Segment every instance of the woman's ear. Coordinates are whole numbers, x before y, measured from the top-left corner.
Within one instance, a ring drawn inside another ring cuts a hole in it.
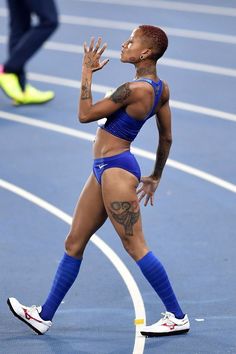
[[[143,60],[147,58],[152,54],[152,50],[150,49],[146,49],[144,50],[143,50],[140,56],[140,60]]]

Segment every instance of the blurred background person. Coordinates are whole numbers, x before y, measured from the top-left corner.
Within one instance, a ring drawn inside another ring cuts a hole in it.
[[[28,61],[58,27],[58,12],[54,0],[7,0],[9,12],[9,54],[7,59],[3,65],[0,65],[0,86],[5,94],[12,99],[14,104],[35,104],[46,103],[54,98],[54,92],[50,91],[39,91],[28,83],[26,77],[25,67]],[[36,15],[38,21],[37,24],[32,23],[32,15]]]

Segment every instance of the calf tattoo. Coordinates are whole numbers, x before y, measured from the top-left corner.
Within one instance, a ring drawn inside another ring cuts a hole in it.
[[[140,215],[140,211],[138,202],[134,201],[115,201],[110,204],[111,208],[110,209],[111,214],[115,221],[124,226],[126,236],[133,236],[133,226],[138,220]]]

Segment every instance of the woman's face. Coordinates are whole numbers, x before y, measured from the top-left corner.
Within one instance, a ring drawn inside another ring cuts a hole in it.
[[[120,60],[125,63],[136,63],[140,61],[140,56],[142,52],[146,47],[144,42],[142,38],[142,33],[141,29],[137,28],[131,34],[131,35],[128,40],[123,43],[121,53]]]

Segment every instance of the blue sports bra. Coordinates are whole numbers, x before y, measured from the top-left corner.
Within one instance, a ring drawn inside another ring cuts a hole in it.
[[[141,120],[136,119],[127,114],[125,110],[121,108],[109,116],[108,116],[105,124],[101,128],[114,135],[125,140],[132,142],[135,138],[144,124],[149,118],[153,116],[157,105],[161,96],[163,85],[162,81],[155,82],[150,79],[143,78],[134,81],[142,81],[147,82],[152,85],[155,93],[155,97],[153,106],[151,110],[145,118]]]

